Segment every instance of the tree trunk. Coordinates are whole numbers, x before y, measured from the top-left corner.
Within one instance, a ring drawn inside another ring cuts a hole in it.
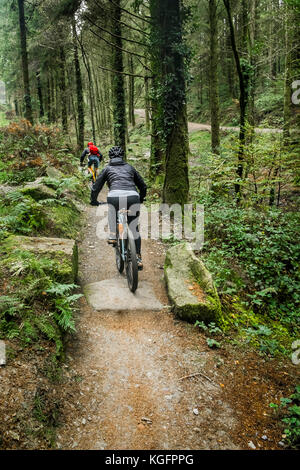
[[[31,101],[30,86],[29,80],[28,61],[26,31],[25,17],[24,10],[24,0],[18,0],[19,17],[20,33],[21,48],[22,66],[24,89],[25,118],[33,124],[33,118]]]
[[[272,22],[273,14],[273,7],[272,2],[269,2],[269,8],[270,14],[269,12],[270,17],[269,22],[269,32],[268,30],[269,35],[268,42],[268,60],[269,76],[272,81],[273,77],[273,61],[274,60],[273,55],[273,39],[272,35],[273,31],[273,20]]]
[[[115,145],[122,147],[126,157],[126,112],[125,99],[123,71],[122,43],[121,34],[121,25],[120,27],[121,15],[120,0],[116,0],[111,5],[113,21],[112,22],[112,31],[115,36],[114,39],[114,45],[117,47],[112,47],[112,58],[111,56],[112,69],[118,73],[112,73],[112,78],[111,82],[112,92],[113,118],[114,139]]]
[[[235,191],[237,195],[238,202],[240,198],[241,186],[241,181],[243,174],[244,152],[245,143],[246,139],[246,116],[248,97],[248,78],[247,71],[242,67],[236,43],[235,34],[232,17],[231,11],[230,0],[223,0],[228,16],[229,25],[230,29],[230,33],[232,48],[235,60],[237,72],[239,80],[240,94],[240,123],[239,142],[237,174],[237,181],[235,184]],[[245,1],[243,0],[243,6]]]
[[[19,116],[19,111],[18,100],[16,99],[14,99],[14,103],[15,111],[16,116]]]
[[[163,201],[170,204],[177,203],[182,205],[188,202],[189,188],[188,163],[188,155],[189,149],[187,123],[186,107],[183,103],[178,110],[176,116],[176,121],[172,127],[172,131],[167,140],[166,155],[166,161],[165,165],[166,171],[163,190]]]
[[[133,73],[134,75],[133,59],[131,54],[128,60],[129,69],[129,73],[133,75],[129,75],[129,86],[128,105],[128,113],[129,121],[133,127],[135,125],[134,102],[134,96],[135,90],[134,86],[135,86],[134,82],[134,78]]]
[[[233,74],[232,48],[230,53],[229,51],[231,47],[231,43],[230,28],[228,23],[227,20],[225,24],[226,32],[226,36],[225,45],[227,53],[226,61],[227,67],[226,66],[227,72],[227,76],[229,92],[232,99],[237,98]]]
[[[185,68],[184,63],[181,16],[181,0],[167,0],[164,2],[159,2],[159,8],[161,16],[160,24],[162,33],[163,71],[162,83],[164,84],[163,89],[163,105],[165,144],[165,174],[163,190],[163,201],[170,204],[177,203],[182,205],[187,203],[189,195],[188,160],[189,148],[186,103]]]
[[[41,82],[40,77],[40,71],[37,71],[36,74],[37,84],[37,88],[39,103],[40,110],[39,115],[40,118],[43,118],[44,114],[43,98]]]
[[[147,77],[145,77],[144,84],[145,93],[144,97],[145,107],[145,126],[148,131],[150,128],[150,111],[149,92],[149,78]]]
[[[65,53],[63,47],[60,47],[60,87],[61,105],[61,109],[62,125],[64,133],[68,133],[68,123],[67,102],[66,90],[65,71]]]
[[[164,150],[164,146],[162,138],[162,127],[160,103],[156,97],[152,95],[151,106],[152,113],[151,128],[151,144],[150,159],[149,176],[152,181],[157,180],[155,181],[160,182],[160,178],[163,172]],[[154,87],[156,79],[158,78],[154,78],[153,81]]]
[[[105,122],[104,124],[103,116],[101,98],[99,90],[97,75],[93,71],[92,75],[95,85],[95,94],[94,92],[95,103],[96,121],[98,134],[100,135],[100,130],[105,127]]]
[[[254,50],[257,33],[257,6],[258,0],[250,0],[250,5],[249,38],[250,58],[250,62],[252,69],[254,69],[255,63],[255,59]],[[255,110],[255,94],[256,78],[256,74],[252,73],[250,82],[249,93],[249,110],[248,117],[249,123],[253,129],[255,124],[255,118],[254,114]],[[253,131],[252,129],[251,134],[253,137]]]
[[[217,7],[216,0],[209,0],[209,11],[210,33],[210,101],[211,123],[211,139],[212,153],[219,154],[220,141],[219,122],[219,101],[218,78],[218,47],[217,43],[218,39],[217,18]]]
[[[53,123],[56,121],[55,108],[55,83],[53,74],[53,70],[51,70],[50,81],[51,99],[51,123]]]
[[[149,51],[152,71],[151,90],[151,148],[150,157],[149,176],[151,180],[161,183],[163,177],[164,167],[165,145],[163,135],[164,131],[163,114],[162,98],[160,94],[160,89],[163,79],[162,62],[164,54],[163,51],[163,41],[162,36],[163,30],[160,24],[161,5],[158,0],[150,0],[150,11],[152,19],[151,38],[151,47]]]
[[[73,17],[72,26],[73,37],[74,57],[74,65],[75,69],[76,89],[77,98],[78,130],[78,138],[77,140],[78,148],[84,148],[84,127],[85,125],[84,106],[83,89],[78,51],[76,35],[76,29],[75,20]]]
[[[283,120],[283,141],[284,145],[288,145],[290,138],[290,132],[291,110],[291,51],[290,53],[291,45],[291,38],[289,32],[289,6],[285,5],[285,64],[284,87],[284,97]]]
[[[47,94],[46,103],[47,103],[46,106],[47,112],[46,110],[47,116],[47,122],[50,123],[51,121],[51,94],[50,85],[49,70],[47,70],[47,85],[46,96]]]
[[[95,119],[96,115],[95,108],[95,103],[93,87],[91,70],[89,62],[87,57],[86,56],[84,49],[81,43],[80,42],[82,54],[84,64],[87,72],[88,78],[88,87],[90,106],[90,110],[92,129],[93,141],[96,146],[96,138]]]

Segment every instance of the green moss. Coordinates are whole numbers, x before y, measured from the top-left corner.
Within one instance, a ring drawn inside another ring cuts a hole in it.
[[[50,198],[55,196],[55,191],[47,186],[42,184],[34,184],[33,182],[32,186],[24,187],[20,189],[20,192],[25,196],[29,196],[36,201],[37,201]]]
[[[191,322],[198,320],[204,321],[205,323],[216,322],[219,326],[223,328],[224,324],[220,301],[209,272],[208,272],[203,264],[194,254],[189,248],[187,244],[180,244],[169,249],[166,255],[164,268],[165,270],[165,278],[171,302],[173,303],[175,315],[184,320]],[[205,300],[201,302],[197,300],[188,289],[186,282],[189,278],[190,284],[198,283],[205,295]]]
[[[264,315],[258,314],[243,305],[238,297],[235,298],[230,307],[230,311],[227,311],[224,317],[224,330],[231,330],[231,341],[237,344],[250,346],[264,353],[274,356],[289,356],[292,352],[292,342],[299,338],[297,334],[292,335],[289,329],[282,325],[279,321],[275,321]]]
[[[67,260],[64,251],[58,251],[53,254],[53,258],[56,264],[56,269],[55,278],[58,282],[67,283],[72,283],[76,279],[78,270],[78,249],[76,244],[74,248],[72,264]]]
[[[186,304],[183,306],[175,306],[174,311],[175,315],[179,318],[189,322],[194,323],[200,319],[206,324],[213,322],[217,322],[219,326],[222,326],[222,322],[220,306],[211,298],[209,296],[208,302],[204,304],[200,303],[196,304]],[[216,318],[216,311],[219,311],[219,314]]]
[[[169,267],[173,267],[172,266],[171,258],[169,252],[167,252],[166,255],[165,259],[164,268],[165,272]]]
[[[79,229],[81,225],[80,218],[80,214],[74,207],[57,205],[48,208],[46,216],[47,220],[48,231],[51,236],[55,236],[69,238],[77,238]]]

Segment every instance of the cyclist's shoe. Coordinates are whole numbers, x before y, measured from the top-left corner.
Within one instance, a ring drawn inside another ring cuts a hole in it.
[[[137,261],[138,269],[141,270],[143,269],[143,263],[140,255],[137,255]]]
[[[117,242],[115,234],[110,234],[110,235],[107,241],[108,243],[109,244],[114,247],[116,246]]]
[[[95,206],[99,206],[101,203],[97,201],[92,201],[91,200],[90,205]]]

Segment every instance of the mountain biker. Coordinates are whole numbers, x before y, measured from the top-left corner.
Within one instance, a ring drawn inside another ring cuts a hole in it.
[[[142,203],[146,195],[147,187],[143,179],[134,167],[130,165],[123,160],[124,156],[124,152],[122,148],[118,146],[114,146],[109,151],[110,162],[101,172],[93,186],[91,193],[91,205],[97,205],[101,204],[97,200],[98,195],[106,181],[110,190],[107,195],[108,211],[108,220],[110,232],[108,243],[114,246],[116,245],[116,215],[118,210],[122,208],[129,209],[133,204],[136,211],[135,215],[128,214],[128,222],[129,226],[134,224],[135,230],[135,240],[138,266],[139,270],[143,268],[141,256],[141,239],[138,228],[139,208],[139,204]]]
[[[80,159],[80,164],[82,167],[84,163],[85,156],[88,155],[88,168],[91,168],[93,164],[95,169],[98,169],[99,165],[99,163],[103,160],[103,156],[99,149],[95,146],[93,142],[89,142],[83,152]]]

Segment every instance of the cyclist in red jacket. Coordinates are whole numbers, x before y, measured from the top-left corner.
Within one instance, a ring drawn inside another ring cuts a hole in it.
[[[100,162],[103,160],[103,156],[101,152],[99,150],[93,143],[94,142],[88,142],[87,147],[83,152],[80,159],[80,165],[83,166],[84,164],[84,160],[86,155],[88,155],[88,168],[91,173],[92,173],[91,169],[92,165],[97,175],[97,171],[99,167]]]

